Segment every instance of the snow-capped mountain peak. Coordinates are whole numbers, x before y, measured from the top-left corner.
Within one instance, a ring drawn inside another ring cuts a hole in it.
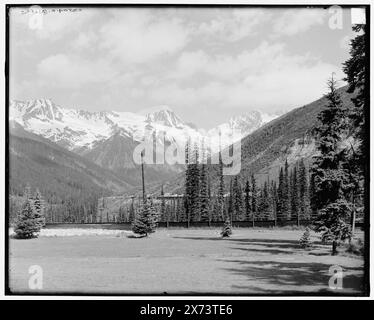
[[[11,113],[10,114],[11,117],[16,117],[22,114],[23,121],[27,121],[29,119],[36,118],[43,121],[54,120],[61,121],[63,116],[60,108],[49,99],[38,99],[36,100],[30,100],[25,102],[19,101],[12,101],[10,109]]]
[[[232,135],[236,135],[236,138],[241,138],[251,133],[259,128],[266,123],[276,118],[278,115],[272,115],[264,113],[257,111],[250,111],[245,114],[234,116],[230,118],[228,122],[221,124],[214,128],[208,131],[210,135],[214,135],[221,134],[223,143],[229,143],[229,140],[232,139]]]
[[[149,123],[156,123],[164,126],[171,127],[182,128],[184,124],[184,122],[170,109],[165,109],[163,110],[155,111],[146,115],[146,121]]]
[[[25,129],[49,139],[73,151],[91,150],[98,142],[106,140],[115,135],[119,135],[138,141],[143,139],[146,130],[157,131],[162,131],[166,133],[166,138],[169,142],[174,141],[181,144],[186,142],[186,137],[201,139],[206,135],[212,136],[221,133],[222,137],[222,148],[231,141],[225,138],[230,136],[234,130],[242,137],[257,129],[266,122],[275,117],[263,114],[257,111],[252,111],[247,114],[233,117],[226,123],[220,125],[204,133],[182,121],[170,107],[162,105],[143,110],[138,113],[110,111],[93,112],[76,109],[68,109],[59,106],[49,99],[36,99],[38,100],[22,101],[13,100],[10,104],[9,120],[15,121]]]

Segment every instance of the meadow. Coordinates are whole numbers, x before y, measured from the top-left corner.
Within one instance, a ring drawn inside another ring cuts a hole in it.
[[[331,247],[321,243],[318,235],[312,232],[311,237],[314,246],[309,250],[300,249],[299,242],[303,230],[271,229],[256,229],[237,228],[231,238],[220,239],[219,229],[159,229],[148,238],[137,239],[129,237],[130,231],[91,232],[44,230],[39,238],[28,240],[9,239],[9,286],[12,293],[117,294],[174,295],[357,295],[362,294],[363,276],[363,257],[343,251],[337,256],[330,256]],[[41,266],[43,273],[43,289],[29,289],[29,268],[33,265]],[[329,284],[330,275],[329,270],[332,265],[339,265],[343,271],[343,289],[330,289]]]

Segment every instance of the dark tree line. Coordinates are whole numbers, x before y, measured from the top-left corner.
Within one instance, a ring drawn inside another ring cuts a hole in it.
[[[207,171],[206,156],[203,145],[199,152],[197,145],[188,141],[186,148],[186,169],[184,203],[184,215],[185,221],[226,221],[228,217],[231,221],[246,221],[265,220],[293,220],[298,224],[300,220],[310,219],[311,215],[309,196],[309,184],[308,171],[302,158],[290,169],[287,160],[279,172],[278,181],[268,180],[258,187],[254,173],[243,183],[238,175],[231,178],[228,190],[225,190],[221,153],[219,153],[218,176],[218,183],[217,190],[211,191],[210,183]]]
[[[44,215],[47,223],[57,222],[62,223],[80,223],[95,222],[97,214],[99,194],[92,192],[91,194],[87,193],[70,194],[58,195],[45,192],[37,188],[32,191],[42,193],[44,204]],[[14,221],[19,211],[27,197],[27,191],[16,194],[10,194],[9,199],[9,214],[10,222]],[[32,192],[30,186],[26,186],[24,190],[31,190],[28,192]]]

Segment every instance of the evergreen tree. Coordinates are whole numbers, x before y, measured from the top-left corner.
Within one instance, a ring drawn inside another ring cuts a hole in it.
[[[286,158],[284,169],[284,171],[282,166],[279,173],[278,199],[277,208],[277,213],[281,219],[285,220],[289,220],[291,218],[290,197],[290,188],[289,171],[289,167],[287,159]]]
[[[184,197],[182,198],[178,198],[177,201],[177,215],[176,220],[179,222],[185,222],[187,219],[186,213],[185,211],[184,200],[185,202]]]
[[[135,233],[145,237],[149,234],[154,232],[156,227],[157,221],[157,213],[153,206],[151,201],[149,200],[151,199],[147,199],[140,205],[138,213],[133,223],[132,227],[132,231]]]
[[[251,176],[251,183],[252,201],[252,221],[254,227],[254,223],[257,212],[257,190],[256,181],[253,173]]]
[[[312,172],[311,172],[310,176],[309,191],[309,198],[310,208],[312,220],[315,220],[317,216],[318,212],[317,207],[317,203],[315,183],[315,178]]]
[[[310,210],[310,206],[308,194],[308,184],[307,173],[305,165],[303,158],[299,161],[298,178],[299,187],[300,217],[303,219],[307,219],[309,218]]]
[[[201,165],[200,182],[200,209],[201,221],[210,221],[209,212],[209,196],[208,192],[207,173],[206,166],[204,163]]]
[[[192,156],[191,171],[190,170],[191,178],[190,176],[191,182],[191,193],[190,197],[191,201],[190,200],[191,210],[191,220],[194,221],[198,221],[200,217],[200,181],[199,158],[199,151],[197,143],[195,143],[193,152]]]
[[[160,214],[162,218],[163,221],[168,221],[168,218],[166,213],[165,204],[164,192],[163,185],[161,187],[161,194],[160,192],[161,197]]]
[[[125,208],[121,205],[120,205],[118,213],[119,221],[121,223],[125,221]]]
[[[133,223],[133,222],[135,218],[135,213],[134,202],[134,198],[132,198],[129,211],[129,222]]]
[[[290,199],[291,207],[291,217],[296,221],[298,226],[299,226],[300,222],[299,207],[300,209],[299,192],[299,187],[298,178],[297,167],[295,166],[292,171],[290,180],[291,184],[291,191],[290,195],[291,195]]]
[[[273,219],[275,220],[275,224],[276,226],[277,216],[277,200],[278,202],[277,195],[277,187],[276,182],[272,180],[271,186],[272,185],[271,189],[272,197],[272,213]]]
[[[217,197],[217,205],[219,218],[223,220],[221,221],[224,221],[225,211],[224,186],[223,168],[223,164],[221,150],[219,152],[219,181]]]
[[[233,184],[233,208],[234,220],[242,220],[243,218],[243,199],[242,190],[240,182],[238,178],[238,176],[235,176]]]
[[[344,80],[348,82],[349,86],[347,91],[351,93],[356,92],[355,97],[351,99],[355,107],[349,112],[349,117],[351,121],[351,127],[354,137],[360,142],[358,147],[355,151],[356,161],[359,161],[362,172],[364,171],[365,164],[366,148],[365,138],[366,134],[365,119],[364,115],[365,109],[365,97],[370,89],[366,85],[366,67],[368,59],[366,52],[366,43],[365,39],[366,35],[366,25],[353,25],[353,31],[360,33],[350,42],[350,53],[351,57],[343,64],[343,70],[346,75]]]
[[[309,227],[306,227],[305,231],[302,236],[299,242],[301,247],[305,249],[310,248],[312,245],[310,237],[310,231]]]
[[[45,226],[45,202],[39,190],[37,188],[37,190],[34,197],[33,196],[32,202],[35,212],[35,218],[39,221],[41,225],[40,226],[41,228]]]
[[[27,239],[37,237],[44,223],[44,218],[40,216],[40,215],[36,210],[33,201],[30,197],[31,192],[28,190],[26,190],[25,195],[27,196],[26,200],[16,218],[14,229],[15,234],[18,238]]]
[[[332,255],[336,254],[339,243],[350,237],[350,227],[346,222],[346,215],[351,211],[351,205],[347,199],[347,173],[344,169],[344,163],[346,160],[346,155],[345,150],[340,148],[344,125],[345,109],[343,109],[341,99],[336,89],[336,82],[332,77],[328,82],[329,92],[326,96],[329,102],[325,109],[322,110],[318,116],[319,124],[315,131],[319,155],[315,156],[312,168],[312,174],[314,177],[315,189],[315,193],[313,197],[314,204],[319,214],[315,222],[316,232],[322,232],[322,241],[332,241]]]
[[[191,154],[190,145],[190,139],[186,142],[185,153],[185,162],[186,166],[185,179],[185,191],[184,202],[186,217],[187,222],[189,223],[191,219],[192,203],[192,169],[192,165],[190,162],[190,152]]]
[[[251,210],[251,206],[250,191],[251,191],[249,182],[247,179],[245,189],[245,214],[246,220],[250,221]]]
[[[222,238],[229,237],[231,236],[232,232],[232,228],[230,218],[227,216],[223,227],[221,233]]]
[[[278,184],[278,188],[277,193],[278,193],[277,200],[277,214],[282,220],[284,217],[284,199],[283,195],[284,193],[284,177],[283,168],[282,166],[279,172]]]
[[[269,218],[271,214],[271,201],[268,183],[265,180],[262,192],[262,208],[263,214],[262,214],[264,219],[269,219]]]
[[[188,223],[191,221],[195,221],[199,219],[199,211],[200,207],[199,196],[199,184],[200,176],[199,178],[198,157],[198,150],[196,142],[194,145],[194,149],[191,151],[191,142],[192,141],[188,140],[186,146],[185,153],[186,151],[186,169],[185,192],[185,207],[187,218]]]
[[[344,80],[348,82],[349,86],[347,91],[351,93],[356,92],[352,100],[354,107],[350,111],[348,115],[350,120],[350,131],[355,140],[355,146],[351,144],[347,159],[346,168],[349,172],[350,194],[352,205],[351,220],[352,232],[354,232],[356,210],[360,210],[364,211],[365,224],[368,224],[369,211],[364,205],[361,199],[363,194],[368,195],[368,183],[365,184],[365,177],[368,176],[369,169],[366,161],[369,150],[369,144],[366,138],[367,130],[367,126],[365,122],[365,115],[369,117],[369,106],[366,97],[369,97],[369,89],[368,80],[366,74],[366,67],[369,58],[366,49],[366,25],[353,25],[353,31],[360,33],[350,42],[350,53],[351,57],[343,64],[343,70],[347,76]]]
[[[228,210],[227,214],[229,217],[232,224],[233,218],[234,205],[233,194],[233,182],[231,177],[230,184],[230,189],[228,203]]]
[[[283,176],[284,182],[283,196],[284,216],[287,218],[285,219],[290,219],[291,215],[290,204],[290,192],[289,173],[289,169],[288,160],[286,159],[285,163],[284,178]]]

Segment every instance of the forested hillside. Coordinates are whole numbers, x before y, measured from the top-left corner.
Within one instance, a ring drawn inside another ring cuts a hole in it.
[[[239,179],[243,184],[253,174],[260,185],[266,180],[276,178],[287,157],[290,167],[298,160],[304,159],[307,164],[315,152],[314,142],[311,133],[317,122],[317,115],[327,103],[326,98],[323,97],[307,105],[293,110],[282,116],[270,122],[241,140],[241,170],[239,175]],[[176,193],[184,193],[185,174],[179,174],[178,177],[164,184],[165,192]],[[212,190],[215,190],[218,183],[218,165],[209,166],[209,174]],[[341,95],[344,106],[351,107],[352,105],[351,99],[352,95],[346,92],[347,87],[345,86],[337,90]],[[155,184],[148,187],[148,192],[159,193],[160,188],[160,184]],[[226,191],[229,186],[230,176],[226,176],[225,181]]]
[[[45,200],[50,204],[61,205],[66,213],[72,211],[78,207],[85,207],[85,211],[96,211],[97,201],[98,196],[120,193],[131,186],[117,177],[110,171],[102,168],[86,159],[59,146],[54,143],[34,134],[27,132],[21,127],[11,122],[10,128],[9,143],[9,189],[10,195],[17,196],[22,196],[24,192],[26,185],[30,186],[32,191],[39,189]]]

